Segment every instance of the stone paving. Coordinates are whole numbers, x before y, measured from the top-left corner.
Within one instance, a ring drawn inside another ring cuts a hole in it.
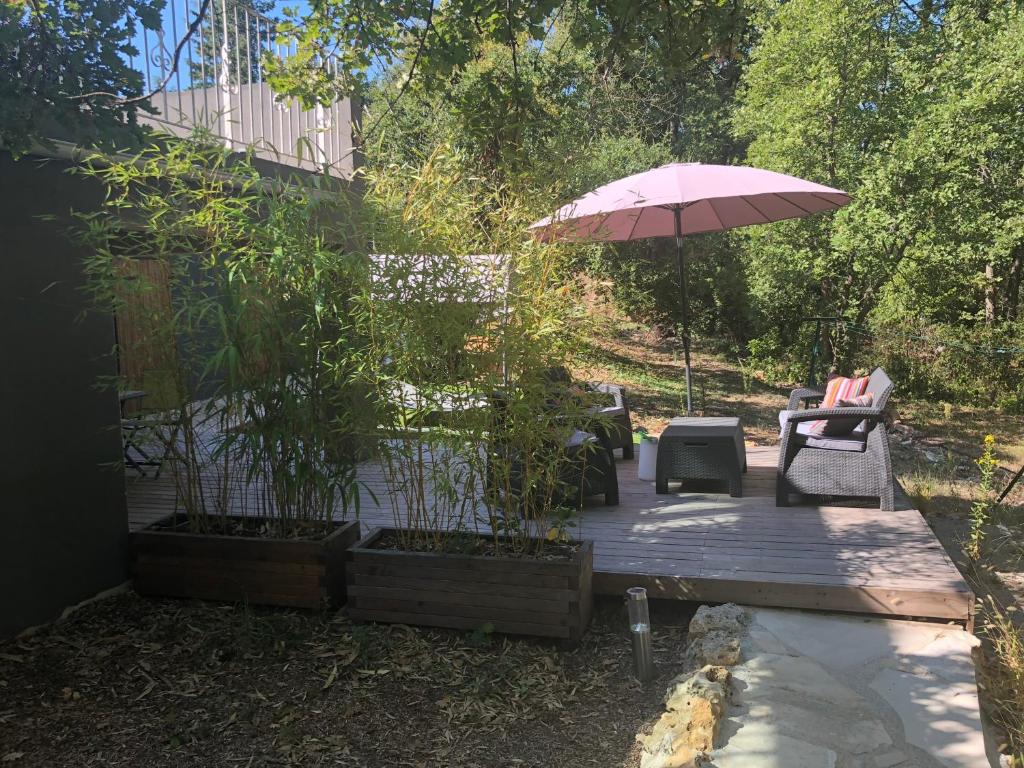
[[[713,609],[702,608],[695,619],[697,632],[687,657],[691,664],[725,665],[703,669],[728,669],[730,694],[716,731],[715,748],[686,761],[674,759],[664,733],[670,713],[684,710],[681,703],[668,700],[659,745],[650,740],[641,761],[644,768],[670,768],[703,765],[716,768],[983,768],[998,765],[994,748],[984,740],[972,654],[978,640],[957,626],[769,609],[739,609],[733,605]],[[738,658],[732,652],[735,642],[715,649],[707,637],[726,636],[740,637]],[[686,753],[676,749],[677,759]]]

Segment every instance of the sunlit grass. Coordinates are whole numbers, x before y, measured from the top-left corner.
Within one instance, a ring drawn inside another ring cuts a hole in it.
[[[1012,618],[1015,608],[1004,610],[992,598],[985,603],[981,632],[988,642],[989,646],[981,670],[985,691],[993,706],[992,715],[997,724],[1005,730],[1008,739],[1009,753],[1014,755],[1014,766],[1024,765],[1024,631]]]

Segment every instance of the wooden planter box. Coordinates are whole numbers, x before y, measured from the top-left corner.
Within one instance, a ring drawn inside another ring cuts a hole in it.
[[[184,597],[220,601],[318,609],[326,602],[341,606],[346,600],[344,551],[361,537],[358,520],[340,523],[333,532],[321,540],[276,539],[218,535],[203,535],[150,528],[134,533],[131,538],[132,570],[136,591],[143,595]]]
[[[430,626],[474,630],[490,625],[495,632],[557,638],[567,647],[578,643],[590,620],[592,599],[593,543],[584,540],[571,561],[552,561],[493,556],[411,552],[373,548],[374,543],[395,529],[377,528],[347,551],[348,613],[355,620]]]

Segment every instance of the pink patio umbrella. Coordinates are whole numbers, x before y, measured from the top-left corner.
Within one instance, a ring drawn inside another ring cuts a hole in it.
[[[657,237],[676,237],[688,414],[692,413],[688,291],[682,237],[690,234],[718,231],[800,217],[841,207],[849,202],[849,195],[845,192],[787,175],[751,167],[673,163],[609,183],[562,207],[551,216],[533,224],[530,228],[539,239],[580,242],[633,240]]]

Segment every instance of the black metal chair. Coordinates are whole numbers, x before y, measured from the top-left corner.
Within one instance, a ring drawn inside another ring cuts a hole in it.
[[[159,478],[163,466],[172,452],[180,427],[180,409],[160,407],[172,401],[167,394],[167,385],[162,385],[155,375],[146,376],[147,389],[119,392],[123,453],[125,465],[143,477],[149,477],[145,468],[155,468],[154,480]],[[138,408],[136,413],[129,413],[132,403],[140,403],[145,399],[147,406],[152,400],[158,404],[154,407]],[[154,395],[149,386],[156,387]]]

